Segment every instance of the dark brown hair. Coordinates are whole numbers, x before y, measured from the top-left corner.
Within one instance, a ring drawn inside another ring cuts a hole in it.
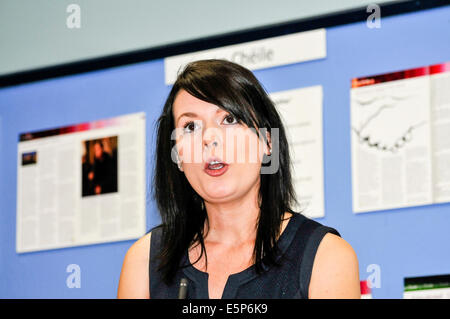
[[[197,243],[201,244],[201,255],[206,252],[204,244],[204,228],[207,215],[202,199],[191,186],[183,172],[179,171],[177,164],[172,161],[171,154],[175,141],[170,138],[175,127],[173,113],[173,103],[178,92],[183,89],[193,96],[204,101],[218,106],[233,115],[237,120],[258,132],[258,128],[266,128],[270,134],[272,128],[278,128],[278,144],[279,168],[274,174],[261,174],[258,199],[260,207],[253,258],[257,272],[261,272],[264,264],[276,264],[277,242],[284,212],[293,212],[291,208],[296,201],[291,178],[291,163],[288,145],[283,125],[274,105],[262,86],[251,71],[237,64],[225,60],[212,59],[191,62],[180,73],[172,87],[157,123],[156,162],[153,178],[153,195],[161,216],[162,238],[159,269],[162,273],[164,282],[169,283],[181,266],[180,262],[183,255],[192,244]],[[265,140],[265,134],[257,134]]]

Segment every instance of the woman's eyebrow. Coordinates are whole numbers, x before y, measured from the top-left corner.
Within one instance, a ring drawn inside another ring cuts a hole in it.
[[[181,117],[185,116],[186,117],[195,117],[199,116],[195,113],[191,112],[184,112],[186,113],[182,113],[178,118],[176,122],[178,124],[179,121]],[[222,112],[226,112],[226,111],[220,108],[219,107],[216,111],[216,113]]]
[[[180,118],[184,116],[187,117],[197,117],[197,114],[192,112],[188,112],[181,114],[178,118],[176,122],[177,123],[179,122]]]

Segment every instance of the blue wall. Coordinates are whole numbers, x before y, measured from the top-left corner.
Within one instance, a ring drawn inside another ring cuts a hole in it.
[[[269,92],[273,92],[321,84],[324,92],[323,119],[324,139],[325,217],[317,221],[336,228],[354,248],[359,258],[361,279],[367,278],[366,267],[371,264],[379,264],[381,271],[381,287],[373,290],[374,298],[402,298],[403,278],[407,277],[450,273],[450,256],[448,246],[450,239],[450,203],[389,210],[355,215],[352,211],[350,133],[350,78],[396,71],[450,61],[450,6],[400,16],[384,18],[380,29],[369,29],[364,22],[327,29],[327,59],[273,68],[254,72]],[[0,298],[115,298],[123,257],[133,241],[127,241],[19,254],[15,253],[17,168],[17,145],[19,133],[63,126],[142,111],[147,112],[147,179],[151,178],[155,137],[154,124],[170,88],[164,85],[163,60],[157,60],[143,63],[23,85],[0,90],[0,229]],[[68,289],[66,285],[66,266],[77,263],[81,269],[81,288]],[[147,228],[157,225],[160,219],[153,201],[147,202]]]

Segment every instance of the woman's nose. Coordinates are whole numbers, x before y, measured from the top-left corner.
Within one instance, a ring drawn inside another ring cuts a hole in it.
[[[216,147],[218,146],[218,142],[217,141],[213,141],[209,143],[205,143],[204,146],[208,147],[206,148]]]
[[[222,130],[217,127],[216,125],[212,124],[213,125],[208,125],[204,128],[203,137],[203,146],[206,147],[213,147],[211,146],[217,147],[221,144],[222,138]]]

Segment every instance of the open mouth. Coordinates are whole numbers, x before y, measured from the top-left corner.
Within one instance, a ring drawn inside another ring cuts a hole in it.
[[[227,170],[229,165],[225,163],[220,161],[220,159],[210,159],[205,165],[204,170],[208,175],[213,176],[219,176],[224,174]]]

